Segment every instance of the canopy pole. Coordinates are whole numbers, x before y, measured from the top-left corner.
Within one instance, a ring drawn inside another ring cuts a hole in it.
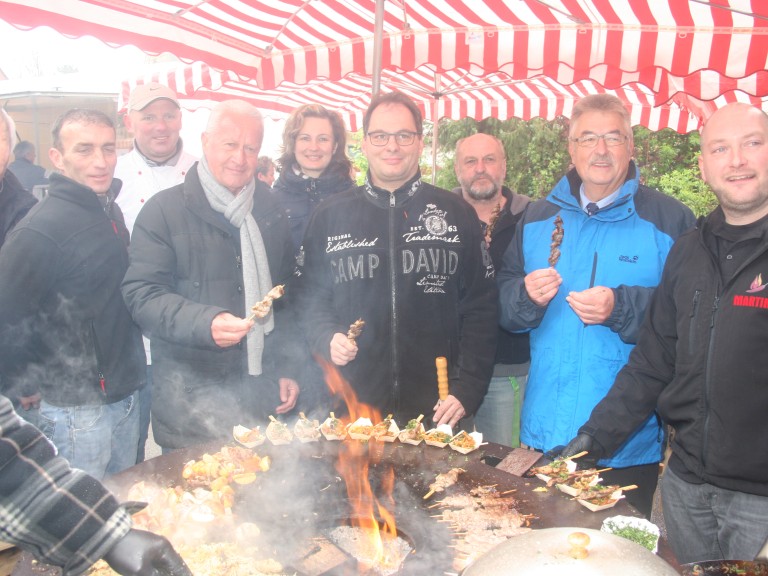
[[[440,73],[435,72],[435,78],[433,108],[432,114],[433,130],[432,159],[432,177],[431,182],[434,186],[436,183],[436,168],[438,144],[438,126],[439,114],[438,110],[441,92],[440,91],[441,76]]]
[[[377,96],[380,91],[380,87],[382,63],[383,30],[384,8],[384,0],[376,0],[375,11],[374,41],[373,50],[372,75],[372,97]]]

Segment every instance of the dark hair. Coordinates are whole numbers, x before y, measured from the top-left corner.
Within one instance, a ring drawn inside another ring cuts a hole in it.
[[[380,106],[386,104],[392,105],[397,104],[405,106],[410,112],[414,120],[416,131],[420,136],[423,131],[423,119],[421,111],[413,100],[402,92],[396,91],[380,93],[372,98],[371,102],[364,116],[363,123],[363,133],[367,135],[371,117],[375,109]]]
[[[75,108],[67,111],[58,117],[53,126],[52,131],[52,139],[53,147],[62,152],[60,133],[64,125],[71,123],[94,124],[106,126],[115,129],[114,121],[106,114],[98,110],[90,109],[81,109]]]
[[[265,155],[263,155],[258,157],[257,161],[256,170],[256,174],[266,175],[274,164],[274,163],[270,157]]]
[[[632,136],[631,121],[631,117],[627,109],[619,98],[613,95],[601,93],[586,96],[578,101],[574,106],[569,123],[573,125],[578,118],[585,113],[592,111],[607,113],[615,113],[621,116],[627,127],[630,137]]]
[[[25,156],[30,152],[34,152],[35,148],[33,144],[29,141],[23,140],[16,144],[13,150],[13,155],[17,158]]]
[[[306,119],[311,117],[325,119],[330,122],[333,136],[336,147],[329,164],[324,172],[332,172],[341,171],[348,174],[351,170],[351,162],[346,154],[346,130],[342,118],[337,112],[329,110],[318,104],[306,104],[294,110],[286,121],[283,133],[283,142],[280,156],[276,162],[281,172],[291,169],[296,162],[295,157],[295,141]]]

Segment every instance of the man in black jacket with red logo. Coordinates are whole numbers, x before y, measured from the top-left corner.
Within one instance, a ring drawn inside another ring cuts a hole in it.
[[[587,449],[593,457],[611,454],[655,408],[675,430],[670,461],[661,482],[663,510],[670,543],[679,562],[754,558],[768,536],[768,359],[768,208],[768,115],[748,104],[731,104],[715,112],[702,130],[699,164],[702,176],[716,194],[721,205],[676,241],[668,257],[660,285],[655,292],[637,345],[607,396],[594,409],[590,418],[562,453],[567,456]]]

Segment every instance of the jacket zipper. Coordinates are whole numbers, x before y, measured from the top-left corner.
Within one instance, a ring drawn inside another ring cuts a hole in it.
[[[718,294],[714,299],[710,323],[710,329],[705,371],[705,408],[704,437],[702,447],[701,461],[704,469],[706,469],[707,461],[708,443],[710,415],[709,405],[710,407],[711,380],[712,352],[714,347],[716,318],[719,307],[720,296]]]
[[[400,404],[399,375],[399,356],[397,346],[397,337],[398,321],[396,299],[397,288],[396,283],[397,274],[396,270],[395,235],[396,228],[395,216],[396,200],[394,192],[391,191],[389,201],[389,241],[390,263],[391,324],[390,345],[392,352],[393,381],[392,398],[395,410],[399,412]]]

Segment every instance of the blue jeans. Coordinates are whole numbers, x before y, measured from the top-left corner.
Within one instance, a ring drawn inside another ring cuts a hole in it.
[[[474,418],[474,423],[477,430],[483,434],[483,440],[515,447],[520,445],[519,432],[520,413],[524,391],[527,380],[527,375],[514,377],[505,376],[491,378],[488,391]]]
[[[99,479],[114,474],[134,465],[136,461],[139,433],[139,393],[135,392],[130,396],[113,404],[64,407],[53,406],[42,400],[40,410],[40,429],[56,447],[59,455],[68,460],[72,468],[78,468]]]
[[[664,520],[667,528],[669,542],[678,561],[684,563],[723,559],[750,560],[755,557],[768,536],[768,497],[727,490],[708,484],[694,484],[684,481],[667,466],[661,481],[661,490]]]

